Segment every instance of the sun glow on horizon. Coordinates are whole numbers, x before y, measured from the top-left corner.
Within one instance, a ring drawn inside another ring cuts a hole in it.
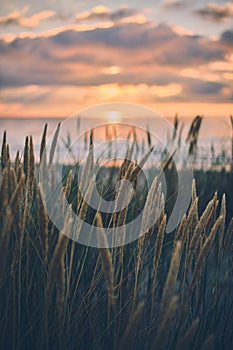
[[[115,75],[119,74],[120,72],[120,68],[117,66],[109,66],[111,67],[104,68],[103,71],[104,74]]]
[[[108,120],[112,122],[116,122],[120,120],[120,112],[118,111],[109,111],[108,113],[107,111],[107,116]]]

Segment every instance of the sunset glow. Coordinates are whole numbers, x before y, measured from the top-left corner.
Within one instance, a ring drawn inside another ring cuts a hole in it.
[[[107,113],[107,117],[110,122],[116,122],[120,120],[120,115],[118,111],[111,111]]]
[[[232,3],[216,1],[211,3],[203,0],[203,7],[194,2],[188,6],[180,1],[162,1],[152,4],[149,0],[142,4],[135,0],[130,5],[100,3],[96,4],[93,0],[88,4],[78,4],[72,0],[69,4],[69,11],[65,5],[44,1],[36,5],[29,3],[23,6],[11,0],[9,5],[3,4],[0,11],[0,60],[1,74],[0,117],[68,117],[79,110],[95,104],[111,102],[128,102],[143,105],[157,110],[166,116],[171,116],[177,112],[182,116],[193,116],[198,113],[209,116],[229,116],[233,111],[233,56],[232,43],[233,33],[231,24],[232,18]]]

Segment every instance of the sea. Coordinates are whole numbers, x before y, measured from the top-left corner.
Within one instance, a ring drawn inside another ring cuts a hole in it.
[[[63,142],[67,144],[72,144],[76,138],[82,137],[92,129],[105,129],[105,132],[102,132],[102,139],[106,138],[106,131],[109,124],[111,129],[113,124],[118,125],[119,130],[124,131],[124,125],[127,125],[137,131],[142,128],[145,132],[145,135],[148,135],[147,130],[153,135],[161,140],[165,145],[167,140],[172,138],[172,133],[174,122],[174,118],[166,118],[166,121],[151,117],[141,118],[142,117],[133,118],[124,118],[114,122],[106,118],[94,118],[84,117],[78,117],[68,118],[70,119],[62,118],[0,118],[0,138],[3,138],[4,131],[6,131],[7,139],[7,143],[9,144],[11,157],[14,158],[17,151],[23,152],[23,149],[26,136],[33,136],[34,147],[36,158],[38,161],[41,140],[44,127],[47,122],[47,138],[50,140],[60,122],[63,129]],[[220,162],[227,162],[231,161],[232,143],[232,130],[230,117],[206,117],[203,118],[198,137],[198,155],[199,163],[206,166],[212,162],[214,157]],[[193,118],[183,117],[179,117],[178,132],[182,125],[182,139],[185,143]],[[121,137],[116,135],[113,137]]]

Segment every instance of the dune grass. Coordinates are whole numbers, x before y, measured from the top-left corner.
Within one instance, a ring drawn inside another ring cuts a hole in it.
[[[105,231],[103,222],[107,219],[100,212],[90,213],[77,188],[76,178],[72,176],[72,171],[67,171],[63,190],[70,204],[69,208],[60,208],[65,220],[63,229],[60,233],[49,218],[44,207],[43,190],[37,183],[37,165],[35,159],[32,138],[26,138],[23,159],[18,152],[15,161],[10,160],[9,147],[4,133],[1,160],[0,199],[0,349],[150,349],[231,349],[233,345],[233,293],[232,244],[233,224],[231,204],[222,192],[223,175],[219,175],[220,196],[214,189],[212,197],[207,202],[206,187],[200,185],[209,181],[209,176],[216,180],[216,174],[199,171],[197,175],[197,189],[194,181],[191,205],[173,234],[166,234],[165,229],[169,210],[158,192],[159,186],[155,187],[153,197],[156,202],[161,201],[162,211],[155,225],[144,235],[134,242],[117,248],[94,248],[83,246],[67,238],[62,231],[69,232],[72,225],[70,211],[75,210],[80,217],[102,228],[104,240]],[[47,125],[42,136],[40,164],[45,170],[53,166],[53,161],[59,130],[59,125],[47,161],[45,151]],[[118,177],[137,181],[138,170],[126,161],[118,171]],[[108,220],[117,226],[125,222],[130,212],[123,211]],[[137,206],[143,205],[147,209],[144,221],[154,215],[148,193],[145,204],[138,199]],[[232,174],[224,173],[225,189],[231,188]],[[198,118],[195,123],[198,124],[193,132],[196,136],[202,119]],[[196,143],[190,133],[192,153],[196,148]],[[56,183],[51,182],[47,185],[56,187]],[[92,139],[89,156],[92,160],[91,151]]]

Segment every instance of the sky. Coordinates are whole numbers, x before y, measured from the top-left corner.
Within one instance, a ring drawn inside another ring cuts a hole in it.
[[[221,117],[233,114],[233,1],[155,0],[130,0],[124,2],[104,0],[100,2],[71,0],[67,1],[50,0],[44,1],[0,1],[0,117],[68,117],[82,109],[98,104],[112,102],[127,102],[139,104],[153,109],[165,116],[172,116],[176,113],[182,116],[194,116],[198,114]]]

